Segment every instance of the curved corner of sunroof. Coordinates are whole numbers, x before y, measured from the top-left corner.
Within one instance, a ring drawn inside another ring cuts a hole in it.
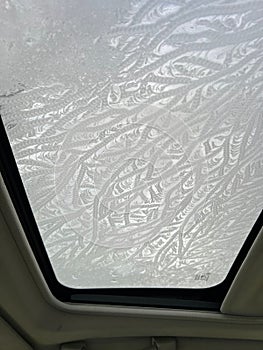
[[[263,59],[262,30],[263,2],[245,0],[215,1],[122,1],[118,0],[82,1],[6,1],[0,3],[0,48],[1,52],[0,73],[0,95],[1,113],[26,192],[45,247],[58,280],[66,286],[74,288],[113,288],[136,287],[183,288],[206,288],[220,283],[226,276],[261,210],[263,195],[262,186],[262,142],[263,138],[262,115]]]

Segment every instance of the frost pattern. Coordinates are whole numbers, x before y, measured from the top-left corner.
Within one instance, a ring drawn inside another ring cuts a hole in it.
[[[0,53],[0,96],[1,112],[10,141],[40,232],[58,279],[66,285],[73,287],[177,287],[196,288],[212,286],[223,280],[261,210],[263,195],[262,187],[263,93],[263,1],[250,0],[179,0],[175,1],[145,0],[56,1],[7,0],[0,3]]]

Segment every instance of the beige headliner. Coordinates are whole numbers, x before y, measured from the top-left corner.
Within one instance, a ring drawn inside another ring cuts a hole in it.
[[[194,337],[234,339],[263,340],[263,279],[261,267],[263,266],[263,231],[258,237],[237,276],[223,304],[220,312],[209,312],[152,308],[126,307],[90,305],[77,305],[59,302],[50,292],[44,280],[26,239],[2,179],[0,177],[0,230],[1,238],[0,253],[0,272],[1,282],[0,295],[2,316],[19,331],[19,333],[31,342],[46,345],[56,344],[86,339],[120,337],[144,337],[159,336]]]

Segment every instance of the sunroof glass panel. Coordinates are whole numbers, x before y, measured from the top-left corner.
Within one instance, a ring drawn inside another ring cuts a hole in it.
[[[224,279],[262,208],[262,142],[263,136],[262,119],[263,55],[262,26],[263,2],[259,1],[86,1],[22,1],[4,1],[0,5],[1,34],[0,93],[1,113],[14,155],[43,241],[58,280],[66,286],[77,288],[154,287],[183,288],[204,288],[218,284]]]

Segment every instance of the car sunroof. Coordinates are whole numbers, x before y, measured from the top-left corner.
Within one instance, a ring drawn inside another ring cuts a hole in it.
[[[3,2],[0,6],[1,35],[0,92],[1,114],[18,169],[43,242],[57,279],[64,286],[77,289],[102,288],[184,288],[197,289],[215,286],[224,280],[261,211],[263,195],[262,147],[263,131],[262,115],[263,99],[262,27],[263,2],[253,1],[104,1],[67,1]]]

